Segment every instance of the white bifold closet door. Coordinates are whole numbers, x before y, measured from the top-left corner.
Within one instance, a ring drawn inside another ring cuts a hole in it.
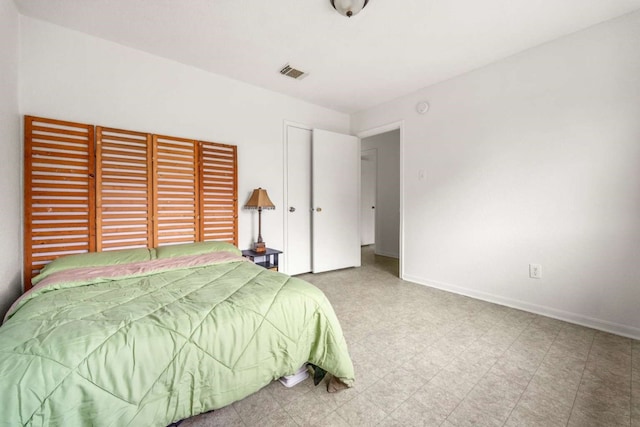
[[[360,246],[360,155],[359,138],[352,136],[313,128],[312,135],[312,180],[312,271],[316,273],[361,265]]]
[[[311,272],[315,273],[360,265],[360,235],[359,222],[360,164],[359,141],[356,137],[320,130],[313,130],[302,125],[288,124],[286,128],[286,202],[284,272],[293,275]]]
[[[286,193],[286,219],[284,263],[284,272],[290,275],[295,275],[312,272],[311,243],[311,153],[312,130],[293,125],[287,125],[287,170]]]

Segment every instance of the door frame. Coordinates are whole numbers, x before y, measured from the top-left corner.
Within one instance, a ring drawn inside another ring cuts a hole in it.
[[[311,126],[293,121],[285,120],[283,122],[283,201],[284,205],[283,220],[283,256],[280,262],[281,267],[280,271],[287,273],[289,256],[288,239],[289,232],[288,225],[288,221],[289,215],[287,215],[289,205],[288,182],[288,133],[287,131],[288,127],[294,127],[310,131],[314,130]]]
[[[361,131],[356,134],[358,138],[362,139],[395,130],[399,130],[400,136],[399,135],[400,178],[400,207],[399,242],[399,279],[405,279],[404,274],[405,269],[404,267],[405,237],[404,239],[405,231],[404,225],[405,221],[405,199],[404,158],[404,153],[405,149],[404,144],[404,120],[398,121]]]

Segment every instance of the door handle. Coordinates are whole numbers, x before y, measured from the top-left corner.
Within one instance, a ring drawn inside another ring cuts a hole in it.
[[[290,207],[289,210],[289,212],[295,212],[296,208],[294,207]]]
[[[322,210],[321,206],[320,208],[319,206],[317,209],[316,207],[316,212],[321,212]]]
[[[372,206],[371,209],[375,209],[375,206]]]

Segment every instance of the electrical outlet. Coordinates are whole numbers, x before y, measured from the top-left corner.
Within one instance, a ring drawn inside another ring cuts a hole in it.
[[[539,279],[541,278],[542,274],[542,268],[540,264],[529,264],[529,274],[530,278]]]

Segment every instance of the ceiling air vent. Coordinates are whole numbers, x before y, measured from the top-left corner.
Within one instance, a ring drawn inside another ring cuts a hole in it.
[[[280,70],[280,74],[296,79],[300,80],[306,77],[308,74],[300,70],[294,68],[287,64]]]

